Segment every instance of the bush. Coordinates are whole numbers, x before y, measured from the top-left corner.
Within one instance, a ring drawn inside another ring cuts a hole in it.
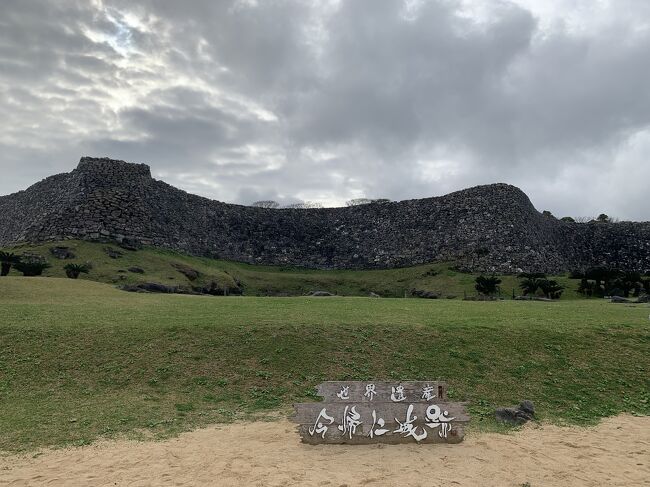
[[[501,279],[500,279],[493,274],[489,276],[481,275],[476,278],[475,283],[476,281],[475,288],[479,293],[490,296],[488,295],[496,294],[500,289],[499,284],[501,283]]]
[[[50,264],[43,258],[39,256],[28,256],[21,258],[21,262],[16,263],[14,267],[26,277],[38,276],[42,275],[44,270],[50,267]]]
[[[11,266],[20,263],[21,259],[20,256],[14,254],[10,252],[0,251],[0,261],[1,267],[0,272],[0,276],[7,276],[11,268]]]
[[[73,279],[77,279],[81,273],[88,273],[91,267],[87,264],[80,264],[70,263],[66,265],[65,264],[64,268],[67,277]]]

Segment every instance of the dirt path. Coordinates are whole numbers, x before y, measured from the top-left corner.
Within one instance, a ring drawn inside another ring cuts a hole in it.
[[[106,442],[82,448],[46,452],[38,457],[12,457],[0,459],[0,486],[147,486],[151,485],[280,486],[471,486],[521,486],[527,482],[532,486],[650,486],[650,417],[619,416],[604,421],[595,428],[563,428],[551,426],[531,426],[511,435],[487,434],[469,436],[461,445],[331,446],[310,447],[299,443],[293,425],[285,421],[244,423],[209,428],[188,433],[169,441],[145,443],[126,441]]]

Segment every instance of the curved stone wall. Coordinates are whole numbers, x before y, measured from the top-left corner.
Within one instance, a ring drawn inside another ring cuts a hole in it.
[[[314,268],[387,268],[454,260],[467,269],[505,272],[532,271],[559,272],[596,265],[609,265],[627,269],[650,271],[650,223],[583,224],[567,223],[540,215],[523,192],[514,186],[499,184],[475,187],[434,198],[364,205],[346,208],[304,209],[265,209],[228,204],[189,194],[152,178],[148,166],[101,158],[84,157],[73,172],[50,177],[23,191],[0,198],[0,245],[72,238],[96,240],[138,240],[144,243],[194,254],[253,263],[300,266]]]

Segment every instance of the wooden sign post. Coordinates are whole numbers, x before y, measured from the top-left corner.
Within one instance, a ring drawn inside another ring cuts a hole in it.
[[[447,383],[435,381],[416,381],[396,382],[374,381],[342,381],[338,382],[324,382],[317,387],[318,395],[325,400],[320,403],[306,403],[294,404],[295,412],[293,419],[298,425],[298,430],[303,442],[311,444],[356,444],[387,443],[391,444],[415,442],[420,443],[457,443],[463,440],[464,432],[463,426],[470,420],[463,403],[447,401]]]

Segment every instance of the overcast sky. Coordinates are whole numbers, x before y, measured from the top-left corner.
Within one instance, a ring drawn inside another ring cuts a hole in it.
[[[155,177],[185,190],[227,202],[249,203],[264,198],[286,203],[304,199],[334,206],[356,197],[406,199],[439,195],[478,184],[506,182],[524,189],[539,210],[548,209],[556,215],[587,216],[603,212],[625,219],[650,220],[650,0],[335,0],[63,1],[1,0],[0,11],[0,195],[15,192],[51,174],[73,170],[82,155],[104,156],[149,164]]]

